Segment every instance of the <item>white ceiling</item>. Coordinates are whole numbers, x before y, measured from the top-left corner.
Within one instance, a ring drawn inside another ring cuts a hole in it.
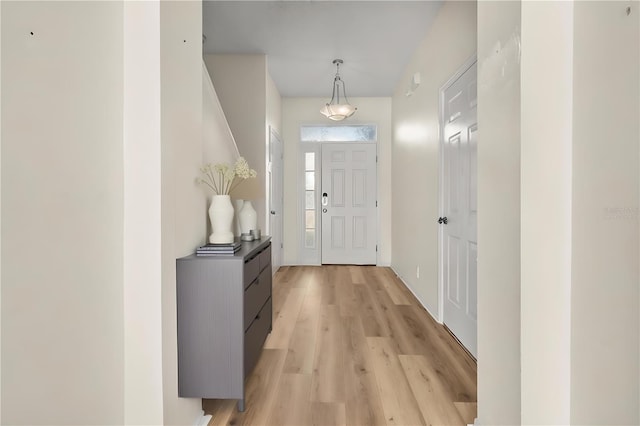
[[[391,96],[405,67],[433,21],[443,1],[323,1],[263,1],[225,1],[209,0],[203,2],[203,32],[206,37],[204,53],[261,53],[267,55],[269,72],[283,97],[330,97],[335,69],[332,60],[339,57],[345,61],[340,70],[349,97],[364,96]]]

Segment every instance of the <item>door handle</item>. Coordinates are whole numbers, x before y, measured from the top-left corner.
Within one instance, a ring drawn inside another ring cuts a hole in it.
[[[438,222],[440,224],[445,224],[445,226],[448,222],[448,218],[446,217],[439,217]]]
[[[271,210],[270,213],[271,215],[275,215],[276,214],[275,210]]]
[[[327,206],[328,204],[328,195],[326,192],[322,194],[322,204],[323,206]]]

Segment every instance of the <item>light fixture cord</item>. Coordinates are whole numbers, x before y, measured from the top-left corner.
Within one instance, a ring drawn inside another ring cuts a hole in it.
[[[337,71],[336,69],[336,74],[334,80],[334,91],[337,87],[337,104],[340,104],[340,91],[339,82],[341,82],[341,79],[339,73],[339,68],[340,64],[338,61],[336,64]]]
[[[339,69],[340,63],[336,61],[336,68],[337,68],[333,83],[332,98],[328,105],[333,105],[336,98],[336,91],[337,93],[337,103],[335,104],[340,104],[340,84],[342,84],[343,97],[344,97],[346,103],[349,104],[348,98],[346,94],[346,87],[344,82],[341,78],[339,74]]]

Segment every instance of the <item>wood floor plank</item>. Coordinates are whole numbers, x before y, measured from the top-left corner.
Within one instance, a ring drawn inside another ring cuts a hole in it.
[[[311,407],[312,424],[315,426],[347,426],[346,420],[345,407],[344,403],[334,403],[312,402]]]
[[[288,349],[289,342],[295,326],[305,295],[306,289],[302,288],[290,288],[286,301],[281,311],[276,315],[274,315],[273,328],[264,345],[265,349]]]
[[[349,274],[347,269],[343,269],[345,275],[340,277],[336,284],[335,288],[336,302],[339,307],[340,315],[345,316],[350,316],[355,315],[359,308],[359,301],[357,296]]]
[[[388,338],[368,337],[367,339],[371,353],[377,381],[387,425],[424,425],[425,423],[416,399],[406,378],[397,353]]]
[[[335,265],[324,266],[323,271],[322,284],[321,288],[322,302],[323,305],[334,305],[337,303],[335,287],[336,286],[335,273]]]
[[[279,282],[286,283],[290,281],[290,279],[298,273],[297,267],[293,266],[283,266],[281,267],[280,267],[276,274],[276,275],[277,276],[273,278],[278,278]]]
[[[312,401],[319,402],[339,402],[344,401],[345,386],[344,375],[343,350],[341,320],[338,305],[322,305],[320,313],[320,322],[318,331],[317,342],[314,360],[312,379]]]
[[[477,385],[476,364],[468,354],[460,345],[446,330],[443,326],[435,322],[425,310],[415,306],[399,308],[404,311],[405,320],[413,331],[414,336],[419,333],[421,337],[417,340],[424,348],[425,353],[430,357],[431,364],[435,366],[437,372],[445,379],[451,394],[452,400],[462,402],[472,402],[477,401]]]
[[[307,294],[304,300],[289,342],[288,351],[284,367],[284,373],[303,373],[310,374],[312,371],[316,347],[318,327],[320,315],[321,300],[321,296],[314,294]]]
[[[236,409],[236,400],[219,400],[203,399],[203,411],[212,415],[212,417],[207,426],[221,426],[229,424],[231,417]]]
[[[419,355],[424,353],[423,339],[416,339],[415,332],[412,322],[408,324],[405,313],[407,306],[396,305],[385,290],[376,291],[377,302],[380,306],[389,329],[389,337],[392,337],[392,342],[397,352],[405,355],[414,354]]]
[[[235,410],[229,421],[229,424],[242,424],[246,425],[265,424],[270,415],[272,406],[274,402],[275,395],[272,391],[279,383],[286,354],[286,351],[281,350],[265,349],[263,352],[255,368],[253,373],[247,380],[245,388],[245,411],[241,413]]]
[[[344,352],[345,398],[347,425],[377,425],[386,424],[384,413],[368,345],[363,329],[360,317],[346,317],[342,320]]]
[[[280,274],[279,270],[275,277],[273,277],[272,294],[272,304],[273,318],[277,318],[285,304],[290,291],[291,287],[288,283],[281,279],[288,274]],[[275,283],[281,283],[281,285],[275,285]]]
[[[369,285],[354,285],[354,293],[358,299],[359,311],[359,315],[362,319],[365,336],[372,337],[385,337],[390,335],[390,331],[382,309],[377,302],[368,286]]]
[[[324,281],[325,274],[324,272],[324,268],[320,266],[305,266],[304,269],[306,274],[308,278],[307,289],[307,295],[316,295],[320,297],[322,296],[323,288],[325,284]]]
[[[400,362],[416,399],[420,401],[429,401],[429,404],[420,404],[420,410],[425,420],[428,425],[465,425],[464,420],[462,419],[458,410],[450,399],[440,378],[429,363],[426,357],[419,355],[399,355]]]
[[[402,283],[398,283],[397,278],[394,274],[389,273],[390,269],[386,268],[383,268],[382,273],[377,275],[377,279],[381,284],[395,305],[412,305],[414,298]]]
[[[473,424],[477,416],[477,402],[454,402],[454,406],[456,407],[460,414],[465,424]]]
[[[304,374],[283,374],[276,389],[272,389],[271,392],[277,392],[271,413],[266,425],[280,425],[303,426],[312,424],[310,395],[311,387],[311,376]]]
[[[471,423],[477,413],[476,363],[442,325],[435,322],[391,269],[372,266],[293,266],[281,268],[273,278],[274,325],[258,364],[246,382],[246,412],[237,412],[235,400],[202,400],[205,413],[213,415],[210,425],[257,425],[261,426],[323,424],[370,425],[458,424]]]
[[[364,269],[363,267],[351,265],[348,268],[351,278],[351,282],[354,284],[364,284],[365,282]]]

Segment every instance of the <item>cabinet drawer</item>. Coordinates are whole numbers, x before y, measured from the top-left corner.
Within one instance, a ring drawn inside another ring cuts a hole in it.
[[[265,269],[267,266],[271,264],[271,245],[270,245],[258,255],[259,259],[260,269],[261,271]]]
[[[249,287],[245,289],[244,298],[244,331],[249,327],[264,304],[271,294],[271,278],[270,274],[271,268],[267,268],[260,274],[259,278],[252,283]]]
[[[269,298],[267,302],[261,310],[256,319],[245,333],[244,344],[244,367],[245,377],[249,375],[255,366],[260,356],[264,342],[271,329],[272,315],[272,307],[271,298]]]
[[[260,257],[261,256],[257,255],[250,259],[245,261],[244,268],[244,278],[243,280],[245,289],[257,278],[260,271]]]

